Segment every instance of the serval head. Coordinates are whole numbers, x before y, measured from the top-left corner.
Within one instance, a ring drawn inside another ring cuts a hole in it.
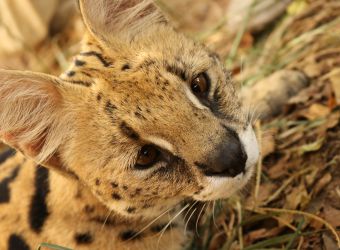
[[[75,58],[69,70],[59,77],[36,73],[0,70],[0,133],[3,139],[37,162],[55,170],[89,188],[98,199],[109,208],[120,214],[130,216],[154,216],[188,198],[203,201],[226,198],[245,185],[251,175],[259,154],[257,142],[248,114],[242,105],[230,76],[217,56],[204,46],[177,32],[155,4],[148,0],[79,0],[79,6],[87,31],[84,37],[82,50]]]

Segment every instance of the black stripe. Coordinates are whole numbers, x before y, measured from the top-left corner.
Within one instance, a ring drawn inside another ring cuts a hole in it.
[[[106,67],[108,67],[112,65],[112,63],[104,59],[103,55],[95,51],[90,51],[88,52],[84,52],[80,53],[80,55],[85,56],[94,56]]]
[[[75,234],[74,238],[77,244],[82,245],[84,245],[91,244],[93,241],[94,240],[92,235],[88,232],[84,233],[79,233]]]
[[[87,63],[84,61],[76,59],[74,63],[75,63],[76,66],[80,67],[85,65]]]
[[[20,168],[18,165],[11,173],[11,175],[3,179],[0,183],[0,204],[2,203],[6,203],[10,201],[10,193],[9,184],[13,181],[14,181],[18,174]]]
[[[138,133],[135,131],[128,125],[124,122],[123,121],[120,125],[120,128],[123,134],[129,138],[133,140],[139,140],[140,137]]]
[[[4,163],[7,159],[15,155],[16,153],[17,152],[13,149],[9,149],[5,150],[6,151],[0,153],[0,164]]]
[[[64,81],[70,83],[82,85],[88,87],[89,87],[93,84],[92,83],[79,80],[75,80],[61,79]]]
[[[41,166],[37,166],[35,174],[35,192],[32,198],[29,211],[29,222],[31,229],[37,233],[41,232],[44,223],[49,215],[46,200],[48,194],[50,190],[49,185],[49,170]]]
[[[27,244],[23,238],[19,235],[15,234],[11,234],[8,240],[8,250],[30,250],[29,246]]]
[[[184,81],[188,80],[187,79],[187,76],[185,75],[187,75],[185,70],[177,66],[168,64],[166,65],[166,69],[168,72],[177,76]]]

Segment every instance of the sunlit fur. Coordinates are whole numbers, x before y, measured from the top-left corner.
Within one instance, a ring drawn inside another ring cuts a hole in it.
[[[191,207],[184,203],[192,199],[208,201],[228,197],[245,185],[251,176],[258,154],[258,147],[254,134],[229,75],[216,55],[203,46],[176,32],[156,6],[148,1],[79,0],[79,6],[88,31],[84,36],[82,50],[75,58],[68,71],[58,78],[36,73],[0,70],[0,135],[5,142],[21,151],[28,159],[19,153],[6,161],[0,171],[0,180],[7,177],[16,166],[20,166],[20,171],[11,184],[11,201],[0,205],[0,249],[8,249],[8,237],[14,233],[20,235],[33,250],[39,242],[48,242],[80,249],[182,249],[188,242],[188,235],[184,234],[185,223],[182,216]],[[197,162],[203,162],[225,142],[226,127],[231,129],[240,136],[247,152],[251,156],[245,172],[235,177],[207,177],[197,166]],[[38,183],[34,181],[37,163],[54,170],[48,172],[49,193],[45,196],[48,212],[36,233],[32,228],[32,223],[29,219],[32,214],[31,198],[36,192]],[[146,144],[154,144],[162,150],[163,158],[147,170],[138,170],[134,167],[140,148]],[[210,108],[189,92],[191,79],[202,72],[207,72],[211,83],[208,99],[213,103]],[[169,221],[174,222],[169,231]],[[91,240],[83,235],[91,235]]]

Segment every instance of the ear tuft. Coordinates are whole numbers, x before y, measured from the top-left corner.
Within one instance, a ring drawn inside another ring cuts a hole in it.
[[[27,145],[28,148],[33,146],[40,149],[34,157],[37,162],[41,163],[47,160],[58,148],[64,139],[67,123],[67,115],[62,115],[62,96],[59,87],[57,78],[47,75],[28,72],[24,72],[0,70],[0,136],[5,140],[4,135],[10,136],[16,145]]]
[[[144,30],[154,25],[166,22],[168,22],[158,7],[150,0],[128,0],[130,1],[122,0],[79,0],[80,9],[85,23],[89,30],[100,39],[106,41],[110,41],[114,39],[131,39]]]

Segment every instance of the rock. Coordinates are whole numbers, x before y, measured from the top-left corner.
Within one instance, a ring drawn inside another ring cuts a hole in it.
[[[248,88],[244,88],[241,93],[241,95],[244,105],[255,109],[257,115],[262,119],[271,117],[278,114],[282,111],[283,106],[287,103],[288,99],[296,95],[299,91],[308,86],[309,81],[304,74],[298,71],[290,70],[281,70],[276,72],[252,86]]]

